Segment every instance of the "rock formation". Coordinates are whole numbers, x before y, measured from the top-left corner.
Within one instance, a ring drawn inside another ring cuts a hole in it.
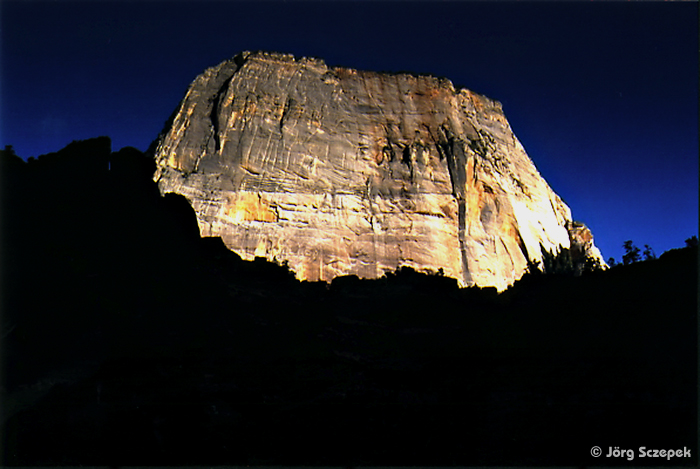
[[[541,259],[541,249],[577,248],[604,265],[588,229],[572,222],[570,210],[542,178],[511,130],[499,103],[465,89],[456,89],[448,79],[402,73],[387,74],[328,67],[322,60],[275,53],[245,52],[208,70],[195,79],[153,148],[157,169],[154,176],[162,193],[174,192],[184,195],[194,207],[202,236],[221,236],[227,246],[247,260],[259,256],[289,265],[299,279],[328,281],[337,276],[355,274],[363,278],[376,278],[403,265],[457,278],[461,285],[494,286],[501,291],[523,275],[529,262]]]

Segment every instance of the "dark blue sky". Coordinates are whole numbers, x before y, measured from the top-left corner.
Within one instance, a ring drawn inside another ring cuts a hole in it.
[[[272,50],[322,58],[329,64],[370,70],[411,71],[447,77],[457,84],[501,101],[511,126],[545,179],[571,208],[574,217],[590,226],[605,257],[621,258],[623,240],[652,245],[657,253],[684,245],[684,240],[698,231],[698,3],[613,3],[399,2],[188,2],[28,2],[3,0],[0,4],[1,47],[0,146],[11,144],[23,158],[58,150],[71,141],[103,135],[111,136],[114,150],[131,145],[144,151],[159,132],[196,75],[243,50]]]

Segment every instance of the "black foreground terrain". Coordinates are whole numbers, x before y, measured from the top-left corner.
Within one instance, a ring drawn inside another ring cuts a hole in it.
[[[697,465],[697,247],[672,250],[657,259],[575,277],[560,275],[528,275],[500,296],[492,289],[458,289],[455,280],[402,269],[373,282],[345,276],[329,284],[298,282],[286,268],[261,260],[244,262],[217,238],[200,239],[194,213],[183,196],[160,196],[152,180],[153,162],[133,148],[112,153],[108,138],[71,143],[65,150],[26,162],[6,151],[1,153],[2,226],[2,465],[617,465]],[[650,449],[690,449],[691,458],[639,458],[639,447]],[[609,447],[634,450],[634,459],[606,457]],[[597,459],[590,454],[595,445],[604,451]]]

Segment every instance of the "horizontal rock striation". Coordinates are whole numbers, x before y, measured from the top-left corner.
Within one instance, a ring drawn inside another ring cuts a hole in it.
[[[221,236],[227,246],[247,260],[259,256],[288,264],[300,279],[325,281],[352,273],[364,278],[376,278],[403,265],[422,271],[440,271],[459,280],[461,285],[493,286],[502,291],[523,275],[529,261],[541,260],[543,248],[551,251],[576,245],[584,256],[604,263],[586,228],[572,221],[570,210],[543,180],[510,128],[499,103],[465,89],[456,89],[448,79],[408,74],[386,74],[328,67],[322,60],[275,53],[245,52],[208,70],[195,79],[155,146],[156,180],[162,193],[174,192],[185,196],[195,209],[202,236]]]

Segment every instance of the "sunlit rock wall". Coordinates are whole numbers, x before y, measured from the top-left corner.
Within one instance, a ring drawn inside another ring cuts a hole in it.
[[[445,275],[457,278],[461,285],[495,286],[501,291],[524,274],[528,261],[541,259],[541,249],[570,248],[571,211],[544,181],[511,130],[499,103],[465,89],[456,89],[448,79],[406,74],[385,74],[327,67],[321,60],[274,53],[243,53],[197,76],[159,139],[154,153],[158,167],[154,176],[162,193],[175,192],[184,195],[194,206],[202,236],[221,236],[228,247],[246,259],[260,256],[287,263],[300,279],[328,281],[339,275],[355,274],[364,278],[376,278],[403,265],[434,273],[442,268]],[[586,255],[600,256],[591,241]]]

